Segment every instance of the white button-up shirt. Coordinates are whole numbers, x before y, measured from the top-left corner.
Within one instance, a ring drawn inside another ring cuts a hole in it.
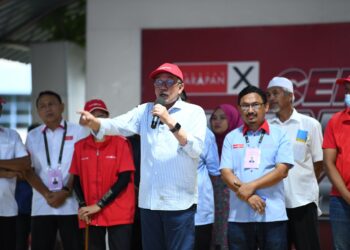
[[[314,162],[322,161],[323,159],[322,145],[323,139],[321,125],[316,119],[299,113],[294,109],[290,118],[286,121],[282,122],[276,117],[270,118],[270,123],[279,125],[287,131],[287,135],[289,135],[293,144],[293,148],[295,164],[293,168],[289,170],[288,177],[284,179],[284,183],[286,199],[286,208],[296,208],[307,204],[313,202],[318,206],[319,188],[314,170]]]
[[[0,160],[6,160],[23,157],[27,155],[27,152],[17,132],[11,129],[0,127]],[[0,216],[16,216],[18,213],[18,209],[17,204],[15,198],[16,178],[0,178],[0,203],[1,201],[0,210]]]
[[[96,136],[99,137],[104,134],[115,134],[130,135],[130,133],[136,133],[140,135],[141,141],[141,174],[139,196],[139,207],[147,209],[158,210],[183,210],[188,208],[193,204],[197,203],[198,196],[197,187],[197,170],[199,158],[202,151],[206,130],[206,117],[203,109],[196,105],[184,102],[179,99],[168,111],[171,116],[177,121],[186,132],[187,136],[187,145],[181,146],[176,138],[166,124],[159,124],[154,130],[151,127],[153,103],[146,103],[138,106],[127,113],[112,119],[101,119],[101,126],[99,132]]]
[[[61,126],[53,131],[49,129],[44,125],[42,125],[30,131],[27,137],[26,144],[27,149],[30,154],[33,168],[44,184],[48,187],[48,171],[50,167],[48,166],[43,133],[45,129],[47,135],[48,147],[51,163],[51,168],[55,169],[60,168],[62,173],[63,185],[65,185],[69,178],[69,170],[71,163],[75,142],[86,136],[86,131],[81,126],[67,122],[67,130],[62,157],[62,161],[59,166],[58,162],[61,144],[64,131],[64,121],[61,121]],[[44,197],[33,188],[32,211],[32,216],[45,215],[70,215],[77,214],[78,208],[78,204],[74,197],[68,197],[63,205],[58,208],[54,208],[48,205]]]

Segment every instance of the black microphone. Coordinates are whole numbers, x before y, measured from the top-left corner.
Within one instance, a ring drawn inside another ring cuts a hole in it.
[[[159,121],[159,117],[155,115],[154,114],[152,120],[151,124],[151,128],[154,129],[155,129]],[[165,103],[164,99],[160,97],[158,97],[154,103],[154,105],[159,104],[164,105]]]

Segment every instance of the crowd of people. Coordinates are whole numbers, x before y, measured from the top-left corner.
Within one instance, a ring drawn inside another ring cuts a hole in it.
[[[101,99],[88,100],[80,114],[80,124],[74,124],[63,119],[64,105],[59,94],[50,90],[41,92],[36,99],[36,109],[42,123],[29,129],[25,145],[14,130],[0,127],[0,250],[49,250],[57,249],[58,240],[63,249],[72,250],[88,249],[99,250],[106,249],[106,243],[110,250],[190,250],[281,249],[314,250],[321,249],[319,236],[318,217],[321,213],[318,203],[319,191],[318,184],[326,173],[333,185],[330,200],[330,217],[334,249],[350,250],[350,240],[347,234],[350,228],[350,142],[347,138],[350,131],[350,77],[337,79],[336,83],[345,89],[345,109],[331,117],[323,135],[320,123],[315,119],[300,113],[294,108],[294,90],[292,81],[283,77],[273,77],[265,90],[249,85],[239,93],[237,103],[221,104],[213,110],[208,123],[204,110],[187,99],[183,74],[176,64],[164,63],[151,72],[149,76],[154,86],[156,101],[141,104],[124,114],[113,118],[109,117],[110,111]],[[0,98],[0,113],[6,100]]]

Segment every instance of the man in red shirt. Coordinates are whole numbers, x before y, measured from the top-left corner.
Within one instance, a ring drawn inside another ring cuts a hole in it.
[[[126,250],[130,249],[131,241],[131,233],[134,216],[135,206],[135,200],[133,176],[135,169],[133,161],[131,148],[126,138],[119,136],[105,136],[100,140],[91,135],[86,138],[76,143],[70,170],[71,174],[75,175],[74,182],[74,190],[77,195],[79,203],[79,209],[78,214],[80,221],[80,227],[84,227],[87,223],[89,226],[89,240],[88,238],[89,249],[105,249],[105,238],[106,230],[108,233],[109,250]],[[98,99],[89,100],[85,105],[84,110],[89,112],[96,117],[105,118],[109,117],[109,112],[104,102]]]
[[[346,78],[337,79],[336,83],[345,87],[345,101],[346,107],[344,110],[337,113],[330,119],[325,130],[323,145],[325,170],[329,178],[332,183],[332,187],[330,201],[330,219],[332,230],[334,249],[350,249],[350,240],[349,236],[350,228],[350,135],[350,75]]]

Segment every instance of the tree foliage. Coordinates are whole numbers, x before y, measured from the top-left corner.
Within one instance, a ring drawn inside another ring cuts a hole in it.
[[[51,34],[51,41],[66,40],[73,42],[85,48],[86,38],[86,0],[78,0],[73,3],[57,9],[44,18],[40,22],[40,27],[47,31]]]

